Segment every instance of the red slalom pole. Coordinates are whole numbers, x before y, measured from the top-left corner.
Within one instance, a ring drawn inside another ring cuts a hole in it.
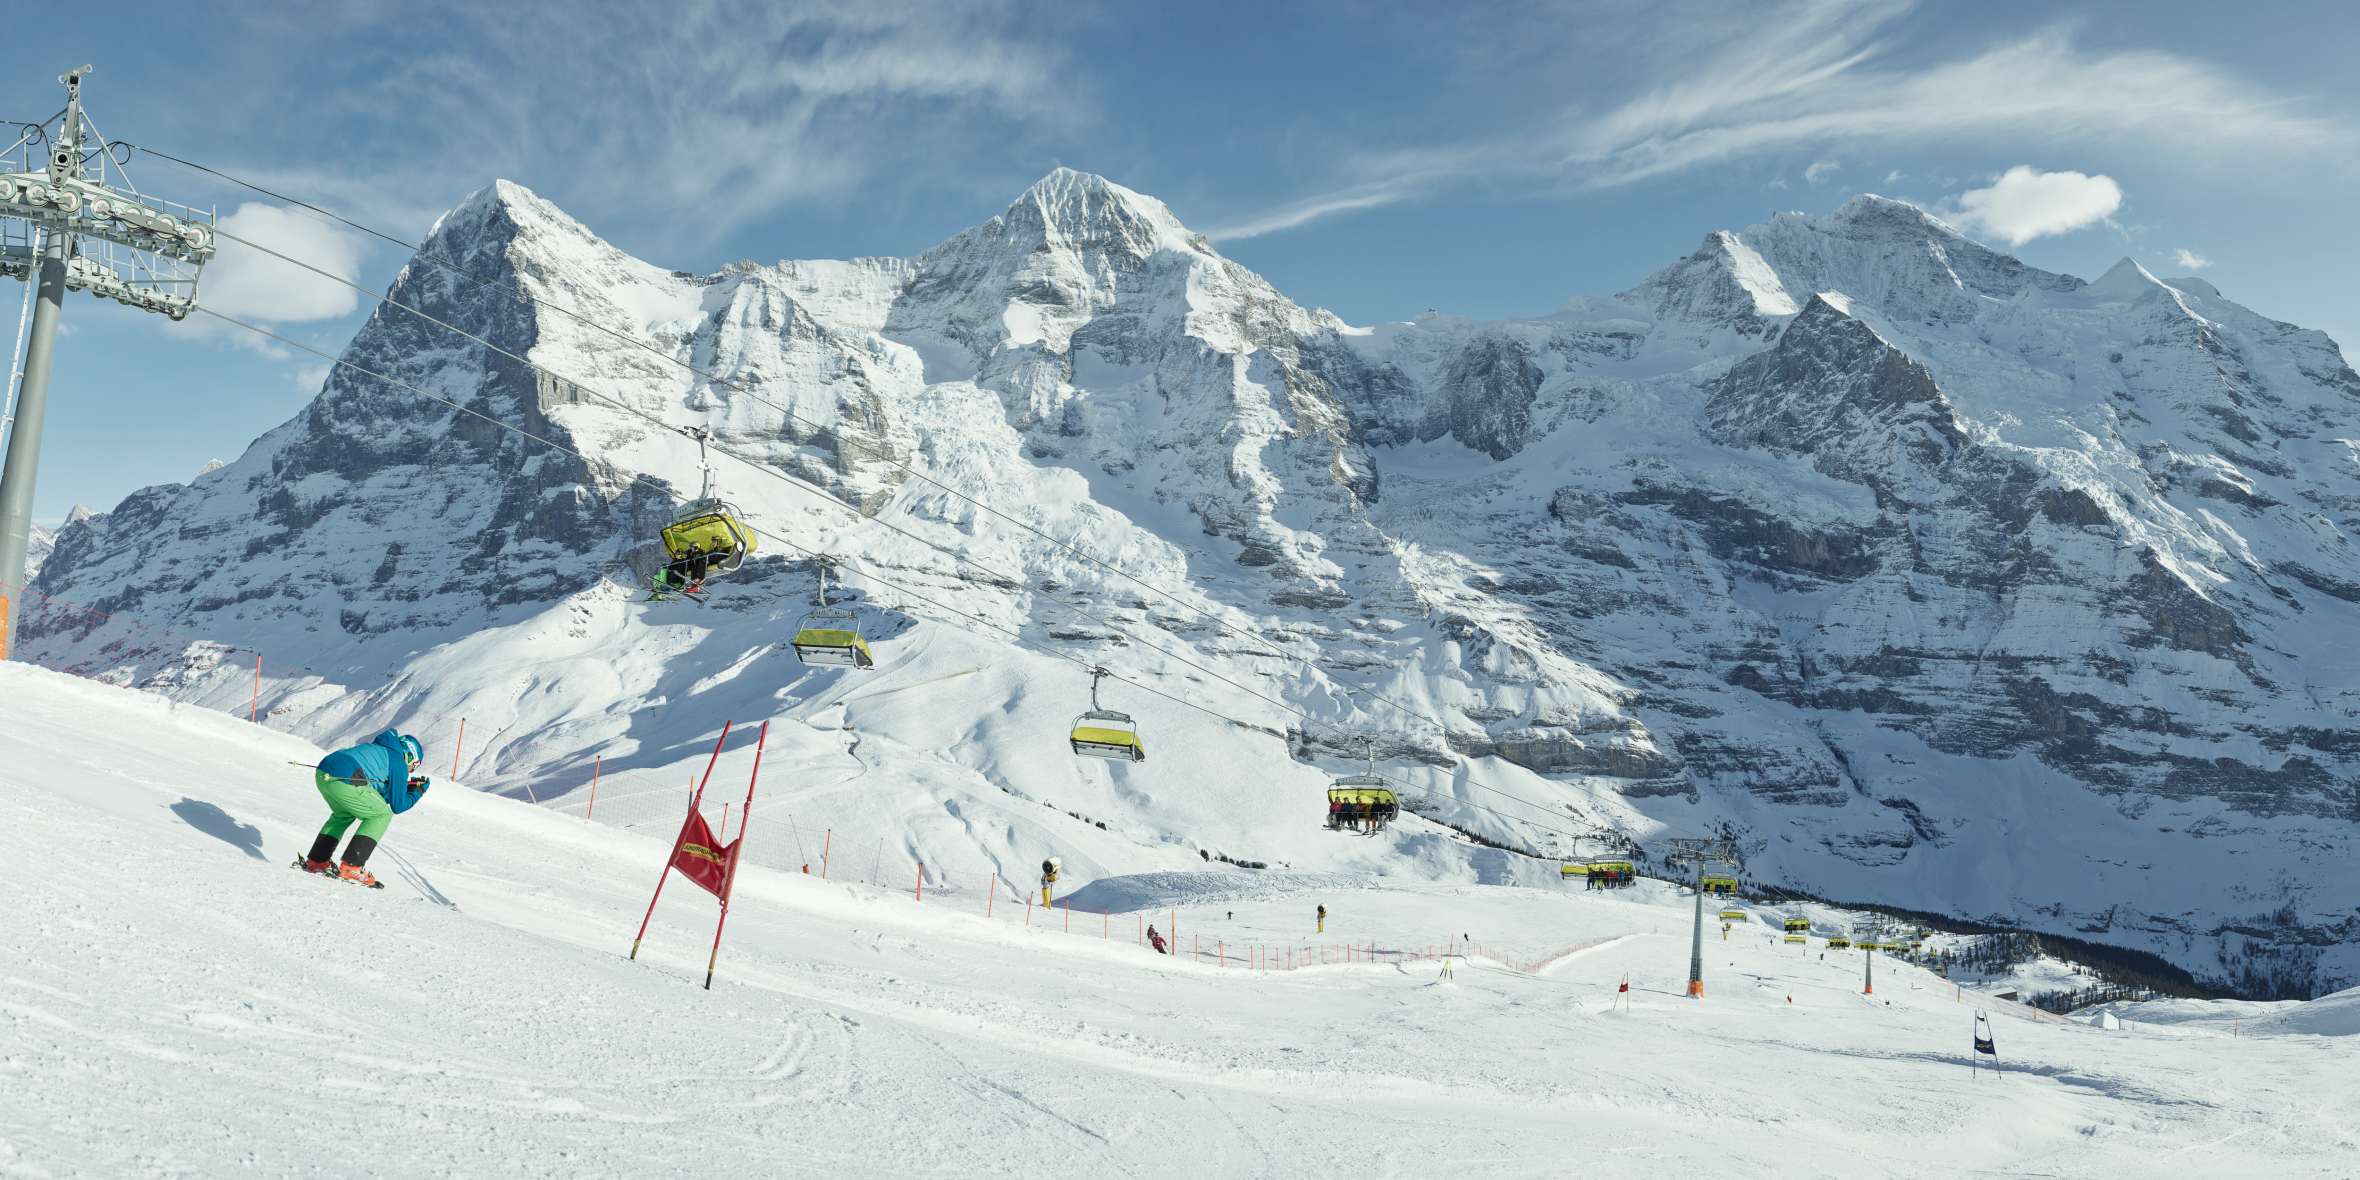
[[[991,917],[996,900],[997,875],[995,871],[992,875],[990,889],[987,895],[987,918]]]
[[[466,721],[463,716],[459,724],[458,736],[454,748],[454,761],[451,776],[455,779],[459,776],[461,754],[463,750],[464,734]]]
[[[823,880],[827,880],[830,850],[832,846],[832,827],[825,831],[823,846],[823,869],[822,874]]]
[[[922,903],[923,887],[923,867],[921,862],[917,867],[917,881],[915,893],[915,900]]]
[[[594,818],[595,801],[602,765],[602,755],[594,757],[594,768],[593,781],[590,788],[589,803],[585,818],[589,819]]]
[[[720,912],[717,920],[715,937],[709,957],[704,989],[709,991],[717,963],[718,951],[733,889],[735,872],[742,855],[744,839],[750,819],[751,801],[754,795],[767,731],[767,720],[758,732],[757,751],[749,781],[748,793],[740,811],[740,826],[738,839],[730,845],[729,861],[720,897]],[[726,810],[723,826],[726,831]]]
[[[659,874],[659,881],[638,933],[635,937],[629,959],[635,960],[636,954],[662,890],[671,870],[673,857],[677,854],[689,828],[689,816],[696,814],[705,784],[701,780],[690,802],[690,807]],[[708,780],[728,735],[731,723],[726,722],[710,758],[705,777]]]

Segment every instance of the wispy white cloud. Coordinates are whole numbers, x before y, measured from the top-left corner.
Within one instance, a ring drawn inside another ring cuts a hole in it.
[[[288,122],[335,149],[304,154],[332,163],[294,170],[249,164],[242,172],[340,210],[389,220],[398,235],[421,235],[435,213],[496,177],[520,180],[594,223],[631,225],[680,247],[699,245],[803,200],[839,200],[880,174],[958,184],[963,169],[1084,123],[1092,106],[1059,41],[1087,15],[1045,22],[1028,2],[1003,0],[944,6],[915,0],[819,0],[750,5],[720,0],[588,0],[531,13],[455,0],[348,5],[336,18],[296,30],[250,21],[248,34],[302,44],[308,102]]]
[[[1864,0],[1810,0],[1765,9],[1745,22],[1666,19],[1658,80],[1610,108],[1569,108],[1493,140],[1365,153],[1342,162],[1353,182],[1338,192],[1383,191],[1402,201],[1454,184],[1611,187],[1778,152],[1852,145],[1959,143],[2005,137],[2017,143],[2074,144],[2104,138],[2168,139],[2177,153],[2218,155],[2303,153],[2354,142],[2353,127],[2304,112],[2290,99],[2200,60],[2159,50],[2086,49],[2062,24],[1951,56],[1913,42],[1899,26],[1911,5]],[[1318,194],[1287,203],[1327,215],[1366,205],[1335,204]],[[1257,214],[1233,219],[1243,225],[1265,220]]]
[[[1905,179],[1905,174],[1900,170],[1896,169],[1888,172],[1883,179],[1883,183],[1887,185],[1893,185]]]
[[[1413,184],[1379,184],[1361,191],[1324,194],[1295,203],[1261,211],[1236,221],[1219,223],[1203,231],[1211,238],[1228,241],[1242,240],[1290,229],[1334,214],[1392,204],[1418,191]]]
[[[1805,168],[1803,174],[1805,180],[1809,185],[1817,186],[1842,168],[1840,163],[1832,159],[1820,159]]]
[[[2039,238],[2066,233],[2106,221],[2121,206],[2123,195],[2119,184],[2110,177],[2071,171],[2045,172],[2020,164],[2005,171],[1988,186],[1961,192],[1941,214],[1965,228],[1983,231],[2014,247]]]
[[[2207,268],[2213,265],[2213,260],[2187,248],[2181,247],[2173,250],[2173,260],[2175,265],[2184,270],[2193,271]]]

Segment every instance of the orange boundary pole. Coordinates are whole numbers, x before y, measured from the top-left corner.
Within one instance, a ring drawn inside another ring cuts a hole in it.
[[[250,702],[250,723],[258,723],[258,713],[259,683],[262,670],[263,658],[260,652],[256,652],[255,673],[252,698]]]
[[[594,768],[593,781],[590,788],[589,803],[585,818],[589,819],[594,817],[595,801],[602,765],[602,755],[594,757]]]
[[[700,781],[692,797],[690,808],[660,871],[658,884],[638,933],[635,937],[629,958],[635,960],[636,954],[662,890],[671,870],[672,862],[685,838],[690,816],[696,815],[704,788],[704,782]],[[731,723],[727,721],[711,755],[705,777],[707,781],[729,732]]]
[[[917,880],[915,894],[915,900],[922,903],[923,889],[923,867],[921,862],[917,867]]]
[[[459,776],[461,754],[463,750],[464,734],[466,720],[463,716],[459,724],[458,736],[455,744],[453,769],[450,775],[455,779]]]
[[[729,865],[725,873],[720,899],[720,908],[713,945],[709,957],[704,989],[709,991],[717,963],[718,950],[729,909],[730,896],[733,890],[736,869],[742,857],[742,846],[750,819],[751,801],[754,795],[767,731],[767,720],[758,732],[757,751],[749,781],[749,789],[740,813],[740,827],[738,839],[731,844]]]

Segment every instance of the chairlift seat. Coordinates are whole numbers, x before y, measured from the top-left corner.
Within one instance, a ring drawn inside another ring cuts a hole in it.
[[[799,660],[806,664],[870,669],[875,666],[874,656],[862,633],[856,611],[838,608],[823,608],[809,613],[800,623],[792,643]]]
[[[1728,922],[1736,922],[1745,920],[1746,915],[1745,911],[1738,909],[1724,909],[1718,912],[1720,920]]]
[[[1073,723],[1070,734],[1070,744],[1074,753],[1081,756],[1143,763],[1145,756],[1133,719],[1127,714],[1106,710],[1094,710],[1079,715]]]
[[[1337,826],[1337,804],[1362,807],[1361,822],[1387,823],[1398,814],[1398,799],[1389,780],[1380,775],[1359,774],[1344,776],[1333,780],[1327,794],[1330,805],[1329,826]]]
[[[708,575],[735,571],[756,545],[754,535],[742,522],[734,506],[720,500],[697,500],[686,505],[682,513],[662,530],[662,543],[673,560],[686,556],[692,544],[701,547],[710,557]]]

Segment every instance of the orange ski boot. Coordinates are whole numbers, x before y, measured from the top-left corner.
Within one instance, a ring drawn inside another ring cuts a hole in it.
[[[382,883],[363,867],[346,863],[339,866],[337,874],[338,880],[371,888],[383,888]]]

